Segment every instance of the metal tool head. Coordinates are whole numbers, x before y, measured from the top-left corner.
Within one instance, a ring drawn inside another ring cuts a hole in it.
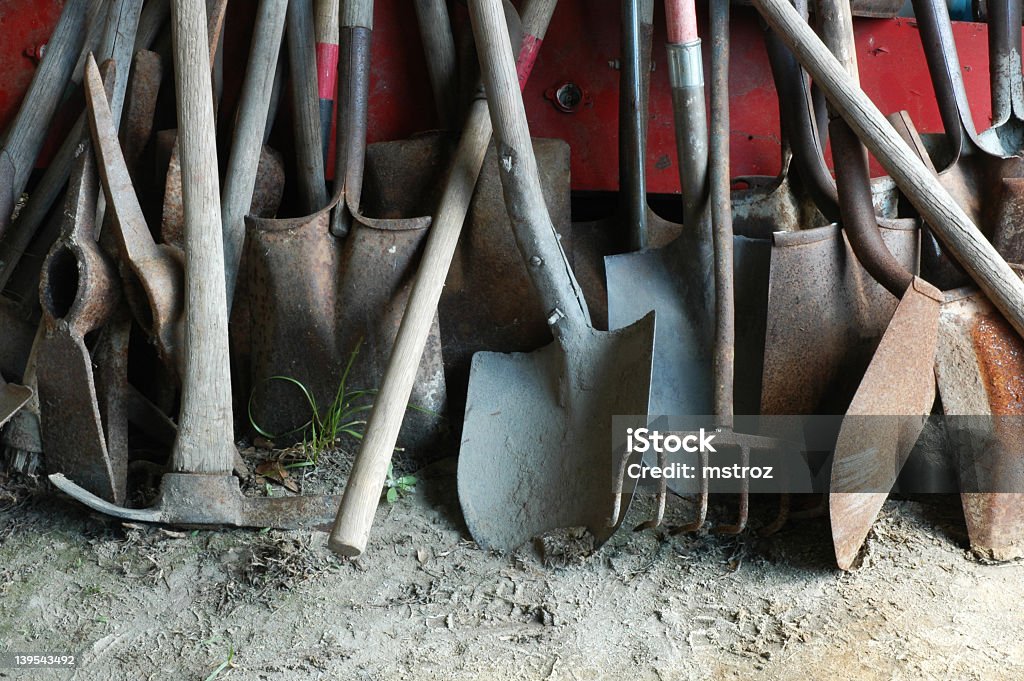
[[[939,342],[934,366],[944,412],[950,427],[960,444],[961,496],[972,551],[986,560],[1009,561],[1024,555],[1024,470],[1021,418],[1024,414],[1022,383],[1024,372],[1024,343],[982,293],[971,287],[946,292],[939,320]]]
[[[898,304],[843,420],[836,446],[832,467],[829,506],[835,554],[839,568],[846,570],[851,568],[873,523],[922,429],[935,401],[934,361],[942,293],[917,277]]]
[[[485,548],[511,550],[536,535],[559,527],[588,527],[598,545],[607,540],[621,523],[623,512],[613,526],[608,523],[612,505],[614,472],[618,467],[620,452],[615,452],[609,442],[613,415],[646,415],[649,411],[649,388],[652,371],[655,324],[653,313],[633,325],[613,332],[591,330],[568,348],[553,343],[531,353],[476,353],[473,362],[459,459],[458,488],[463,514],[474,538]],[[634,490],[624,488],[622,508],[627,508]]]
[[[348,391],[363,391],[354,397],[361,406],[372,402],[372,391],[379,389],[408,297],[414,266],[425,237],[429,218],[406,218],[401,216],[428,214],[443,178],[436,161],[448,141],[436,135],[411,140],[376,144],[369,146],[361,209],[378,217],[356,213],[345,238],[335,238],[329,231],[331,212],[339,198],[313,215],[281,220],[247,217],[247,292],[251,317],[251,419],[262,431],[297,440],[312,416],[309,402],[293,381],[275,379],[284,376],[304,385],[320,410],[325,410],[337,394],[343,376]],[[443,429],[446,395],[439,329],[434,325],[410,403],[418,408],[409,412],[398,443],[411,449],[424,450],[434,445]],[[431,177],[427,190],[409,193],[404,189],[422,182]]]

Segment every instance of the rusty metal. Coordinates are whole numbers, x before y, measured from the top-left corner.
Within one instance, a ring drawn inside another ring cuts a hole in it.
[[[98,189],[91,145],[84,139],[65,203],[62,237],[54,246],[44,263],[40,291],[44,331],[38,351],[37,377],[40,400],[40,425],[47,469],[52,473],[62,473],[90,492],[115,503],[123,503],[126,489],[127,459],[126,438],[116,443],[126,448],[116,450],[108,448],[105,428],[117,429],[117,423],[104,423],[99,410],[92,358],[84,337],[104,326],[116,309],[120,298],[116,269],[96,242],[94,221]]]
[[[449,413],[458,414],[463,410],[472,356],[479,351],[529,352],[546,345],[552,338],[525,264],[518,252],[501,185],[496,151],[492,145],[486,154],[460,241],[455,252],[438,308],[446,381],[449,387]],[[573,238],[571,218],[569,165],[571,151],[562,140],[534,139],[534,147],[546,205],[563,247],[568,252],[572,250]],[[432,204],[436,172],[416,174],[404,173],[405,183],[395,187],[417,198],[416,204],[427,207]],[[425,160],[421,168],[447,168],[448,144],[438,140],[431,160]]]
[[[89,121],[108,209],[113,215],[112,230],[119,257],[118,268],[124,283],[126,299],[136,320],[155,345],[162,361],[172,371],[178,370],[181,361],[180,350],[183,340],[183,253],[174,246],[155,244],[134,190],[109,109],[102,94],[102,85],[93,61],[88,63],[86,77],[86,90]]]
[[[348,390],[371,391],[379,387],[403,312],[417,255],[426,235],[425,220],[399,216],[430,214],[444,178],[434,169],[445,143],[440,137],[430,136],[413,140],[369,145],[361,209],[381,216],[378,220],[359,214],[345,239],[335,238],[329,231],[329,215],[338,198],[324,209],[309,216],[285,220],[247,218],[248,301],[251,318],[251,418],[259,428],[287,440],[297,438],[312,416],[308,402],[293,384],[272,378],[280,375],[298,381],[309,390],[321,410],[332,402],[349,361],[353,362],[345,384]],[[434,325],[410,403],[415,406],[408,414],[398,443],[420,453],[436,441],[443,424],[445,397],[440,332]],[[364,397],[360,404],[372,403],[372,395]]]
[[[998,561],[1012,560],[1024,554],[1024,478],[1020,418],[1024,413],[1024,343],[986,298],[973,287],[946,292],[939,323],[940,340],[936,356],[935,369],[944,412],[954,425],[961,424],[966,429],[977,423],[978,433],[957,433],[966,443],[961,455],[975,477],[974,491],[963,491],[961,497],[972,551],[983,558]]]

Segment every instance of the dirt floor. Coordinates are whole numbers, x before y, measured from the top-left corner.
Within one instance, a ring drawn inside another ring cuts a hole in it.
[[[1024,679],[1024,565],[982,565],[969,555],[957,498],[889,502],[870,539],[860,570],[847,574],[834,570],[825,519],[794,522],[774,537],[672,536],[654,531],[622,532],[594,555],[539,556],[532,547],[508,556],[481,551],[469,538],[459,515],[451,460],[420,470],[417,493],[380,507],[371,546],[363,558],[342,561],[326,549],[324,532],[182,531],[128,524],[102,518],[24,478],[0,478],[0,651],[78,653],[77,670],[0,669],[0,678],[133,680],[146,679],[468,679],[590,680],[595,679]],[[345,468],[345,461],[324,461],[307,483]],[[650,499],[640,499],[626,526],[644,521]],[[681,499],[671,507],[669,522],[682,522],[690,508]],[[754,516],[766,523],[771,509],[755,507]],[[729,507],[711,508],[724,520]]]

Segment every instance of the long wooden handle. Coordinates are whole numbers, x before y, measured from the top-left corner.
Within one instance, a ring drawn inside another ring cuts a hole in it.
[[[222,211],[227,302],[230,311],[240,262],[245,230],[244,219],[251,205],[269,109],[287,9],[288,0],[261,0],[259,6],[237,114],[230,157],[221,199]]]
[[[24,191],[30,173],[44,141],[52,118],[61,100],[85,38],[86,10],[89,4],[88,0],[69,0],[64,5],[60,18],[47,44],[47,50],[36,72],[5,140],[4,147],[13,166],[13,184],[10,188],[10,194],[16,198]],[[10,215],[0,216],[0,232],[7,223]]]
[[[754,0],[757,9],[786,42],[837,110],[875,157],[894,179],[901,190],[938,235],[945,245],[1017,331],[1024,336],[1024,284],[980,232],[971,220],[908,147],[866,95],[855,84],[845,70],[786,0]]]
[[[295,123],[295,137],[299,192],[302,212],[311,213],[324,207],[328,203],[321,132],[312,0],[290,0],[287,18],[288,44],[288,55],[291,72],[292,106]]]
[[[104,59],[113,59],[120,73],[114,84],[114,92],[111,105],[115,127],[119,127],[127,85],[130,66],[134,50],[137,29],[144,0],[113,0],[110,7],[107,30],[101,42],[100,54],[104,55]]]
[[[665,9],[667,28],[667,43],[672,44],[686,44],[699,39],[697,25],[695,0],[666,0]]]
[[[454,130],[458,124],[457,115],[458,75],[456,51],[447,6],[445,0],[415,0],[414,5],[420,29],[435,106],[441,128],[447,130]]]
[[[387,467],[395,447],[425,345],[492,133],[492,129],[487,102],[479,98],[472,105],[437,213],[432,222],[426,245],[381,387],[376,397],[361,447],[348,481],[329,540],[329,546],[340,555],[357,556],[365,550],[386,475]],[[529,16],[531,23],[523,25],[535,35],[543,36],[556,3],[551,0],[531,0],[524,9],[524,17]],[[532,48],[524,45],[520,52],[520,59],[535,57]]]
[[[517,83],[515,66],[501,0],[474,0],[469,4],[495,136],[507,211],[512,222],[518,246],[542,303],[552,334],[564,344],[591,329],[589,312],[580,287],[569,266],[545,205],[522,98]]]
[[[360,27],[373,30],[373,14],[374,4],[373,0],[341,0],[339,23],[341,28],[351,28]]]
[[[172,0],[172,15],[178,124],[185,228],[186,309],[183,384],[178,436],[172,454],[173,471],[230,475],[234,460],[233,430],[223,246],[219,197],[215,126],[205,4],[202,0]]]

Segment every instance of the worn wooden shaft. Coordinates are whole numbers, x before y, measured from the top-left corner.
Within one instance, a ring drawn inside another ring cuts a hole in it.
[[[312,0],[290,0],[287,19],[288,57],[291,73],[292,110],[295,120],[297,179],[302,212],[311,213],[324,207],[328,202],[322,145]]]
[[[206,10],[204,0],[172,0],[172,15],[179,136],[185,228],[185,332],[181,405],[178,436],[172,453],[172,469],[176,472],[230,474],[234,461],[233,430],[223,246],[218,181],[218,171]]]
[[[478,98],[471,107],[438,210],[433,220],[427,242],[381,387],[376,397],[361,447],[348,481],[329,540],[329,546],[341,555],[353,556],[361,554],[365,549],[387,471],[404,417],[424,348],[490,140],[492,129],[487,101]],[[532,32],[527,35],[543,36],[555,5],[551,0],[533,0],[524,7],[524,29]],[[524,59],[529,48],[524,43],[519,58]]]
[[[1019,333],[1024,335],[1024,284],[981,233],[970,218],[933,176],[839,63],[787,0],[754,0],[755,5],[771,26],[789,46],[835,108],[889,174],[948,249]]]
[[[456,51],[447,6],[445,0],[414,0],[414,5],[420,29],[435,106],[441,128],[447,130],[455,130],[457,125],[458,75]]]
[[[251,206],[264,134],[266,127],[288,4],[287,0],[260,0],[244,81],[240,97],[230,156],[221,199],[222,209],[225,273],[228,309],[230,309],[237,279],[245,230],[244,219]]]

